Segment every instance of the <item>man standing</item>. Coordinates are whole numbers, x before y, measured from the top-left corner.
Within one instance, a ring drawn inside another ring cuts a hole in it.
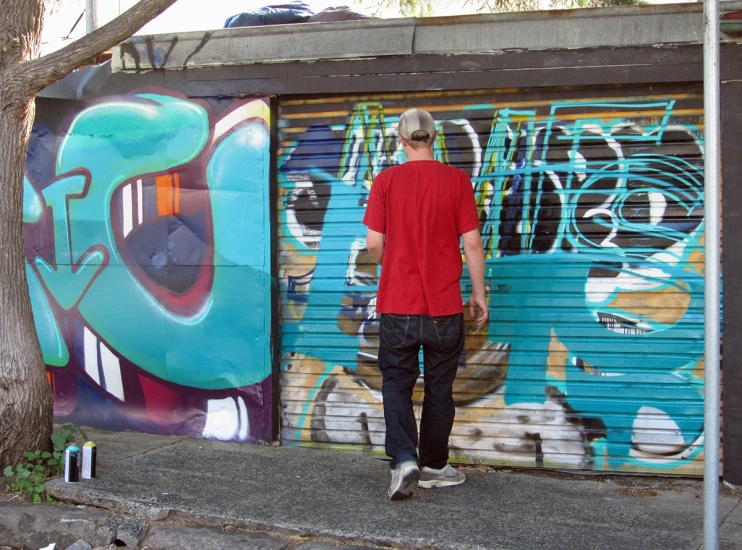
[[[459,243],[462,238],[473,289],[469,303],[471,315],[480,326],[488,319],[484,290],[484,256],[472,183],[465,172],[434,160],[433,145],[437,135],[432,115],[421,109],[410,109],[400,116],[398,134],[408,161],[383,171],[374,179],[363,223],[368,227],[367,244],[369,252],[382,267],[375,311],[381,314],[378,362],[383,378],[382,389],[386,430],[385,450],[391,458],[392,480],[388,493],[392,500],[409,498],[416,487],[433,488],[464,483],[465,475],[448,464],[448,441],[455,415],[452,389],[464,343],[463,303],[460,288],[462,262]],[[424,398],[420,430],[418,459],[418,435],[412,402],[413,389],[420,373],[418,357],[420,346],[424,349]]]

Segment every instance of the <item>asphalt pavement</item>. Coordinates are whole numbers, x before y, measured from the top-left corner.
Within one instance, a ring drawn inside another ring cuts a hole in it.
[[[314,545],[366,545],[399,548],[472,549],[700,549],[703,541],[703,487],[701,479],[630,476],[584,476],[555,472],[465,469],[468,480],[461,486],[429,490],[419,489],[411,500],[391,502],[386,493],[390,478],[388,464],[378,456],[307,448],[256,445],[92,430],[85,430],[98,445],[98,477],[69,484],[60,479],[49,481],[46,490],[67,504],[83,505],[166,530],[174,525],[190,529],[230,530],[237,533],[252,532],[292,540],[285,548],[298,548],[296,540],[315,540]],[[742,495],[724,489],[719,504],[721,549],[742,548]],[[270,546],[236,545],[243,548]]]

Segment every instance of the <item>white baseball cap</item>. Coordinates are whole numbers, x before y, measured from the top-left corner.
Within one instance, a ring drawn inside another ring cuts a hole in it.
[[[398,126],[398,134],[408,141],[412,141],[412,134],[417,131],[423,131],[427,133],[429,138],[433,136],[436,130],[435,121],[430,113],[422,109],[415,108],[406,111],[401,115]]]

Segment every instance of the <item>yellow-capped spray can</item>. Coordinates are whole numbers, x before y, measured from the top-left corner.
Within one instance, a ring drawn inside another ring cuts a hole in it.
[[[96,470],[97,450],[96,443],[89,441],[84,444],[82,450],[82,460],[81,477],[84,479],[90,479],[96,477]]]

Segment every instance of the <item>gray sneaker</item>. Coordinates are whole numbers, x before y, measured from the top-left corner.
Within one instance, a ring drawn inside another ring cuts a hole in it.
[[[454,468],[447,464],[443,469],[433,469],[428,467],[424,467],[421,472],[418,486],[427,489],[451,486],[462,484],[466,478],[463,472]]]
[[[412,461],[408,461],[398,464],[396,468],[392,470],[392,480],[388,492],[389,497],[393,500],[401,500],[411,497],[415,488],[417,487],[420,476],[420,471],[416,462]]]

